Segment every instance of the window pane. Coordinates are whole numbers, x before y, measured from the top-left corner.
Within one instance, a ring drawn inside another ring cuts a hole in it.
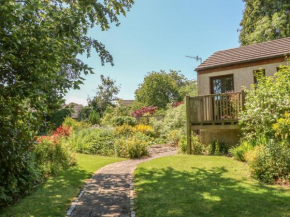
[[[234,90],[233,82],[233,78],[232,76],[230,77],[225,77],[224,80],[224,88],[225,86],[224,92],[233,92]]]
[[[222,83],[221,79],[213,79],[213,88],[214,94],[217,94],[222,93]]]

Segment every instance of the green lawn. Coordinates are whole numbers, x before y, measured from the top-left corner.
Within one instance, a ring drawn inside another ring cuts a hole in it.
[[[1,211],[0,216],[2,217],[6,216],[25,217],[46,217],[50,216],[52,217],[65,216],[66,211],[69,207],[71,200],[79,193],[80,189],[83,185],[85,180],[91,177],[92,173],[104,166],[116,162],[124,160],[120,158],[95,156],[91,155],[77,154],[78,166],[66,171],[55,177],[51,178],[43,184],[37,187],[33,193],[23,199],[18,203],[6,209]]]
[[[275,217],[290,216],[290,189],[276,186],[265,185],[251,178],[249,172],[247,165],[230,158],[213,156],[186,156],[180,155],[156,159],[139,165],[135,173],[135,189],[137,192],[136,208],[138,217],[155,217],[160,216],[164,217],[171,216],[196,217],[196,216],[217,217],[221,216],[226,217]]]

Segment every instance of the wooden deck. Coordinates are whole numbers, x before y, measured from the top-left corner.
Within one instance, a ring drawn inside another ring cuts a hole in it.
[[[192,97],[186,97],[186,105],[187,127],[187,133],[188,153],[190,153],[191,136],[193,131],[197,131],[203,129],[239,129],[238,121],[239,119],[239,113],[244,109],[245,101],[245,92],[240,92],[219,94],[215,94],[202,96]]]

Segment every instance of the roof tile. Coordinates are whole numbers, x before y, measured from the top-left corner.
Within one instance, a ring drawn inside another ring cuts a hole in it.
[[[261,43],[235,48],[216,52],[212,55],[196,68],[196,71],[199,71],[211,68],[228,65],[241,63],[245,62],[249,62],[262,59],[266,59],[274,57],[282,56],[286,54],[290,54],[290,37],[275,40]]]

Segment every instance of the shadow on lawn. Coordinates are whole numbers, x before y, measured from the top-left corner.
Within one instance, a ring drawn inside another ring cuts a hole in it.
[[[64,216],[64,211],[68,208],[72,198],[77,195],[84,180],[85,179],[90,178],[92,174],[88,172],[77,167],[74,167],[70,169],[61,173],[55,177],[48,179],[45,183],[41,184],[35,188],[31,194],[21,200],[17,203],[10,207],[4,208],[0,213],[0,217],[7,216]]]
[[[216,216],[242,217],[246,216],[257,217],[264,217],[271,216],[275,217],[290,216],[290,191],[286,189],[264,185],[252,179],[240,179],[228,178],[227,171],[224,167],[218,167],[210,169],[192,168],[192,171],[178,171],[171,168],[150,170],[140,167],[135,176],[137,195],[137,213],[138,217],[148,216],[160,216],[164,217],[179,216],[188,216],[192,217],[199,216]]]

